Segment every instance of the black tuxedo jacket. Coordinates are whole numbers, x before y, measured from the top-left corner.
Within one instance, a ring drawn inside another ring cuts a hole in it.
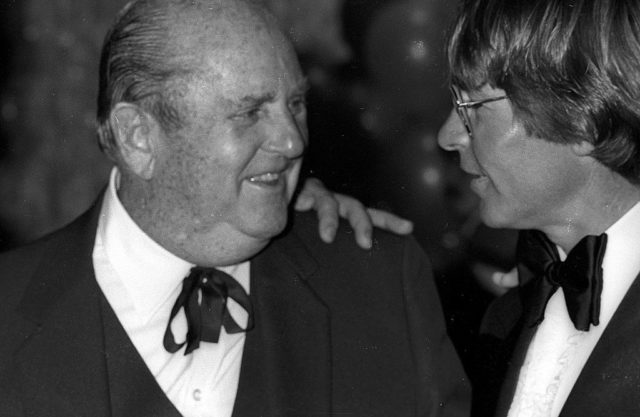
[[[602,335],[581,372],[561,412],[560,417],[621,417],[640,416],[640,280],[636,278]],[[480,332],[478,354],[475,362],[479,368],[472,374],[479,376],[475,382],[473,412],[474,417],[506,416],[514,395],[520,369],[537,326],[529,327],[524,323],[530,323],[529,316],[533,310],[527,307],[534,296],[533,287],[531,282],[509,292],[496,300],[487,311]]]
[[[326,245],[317,238],[317,223],[309,214],[295,217],[292,228],[274,241],[251,261],[251,296],[256,310],[255,327],[246,338],[234,417],[269,416],[463,416],[468,414],[468,387],[462,369],[445,330],[440,305],[427,260],[413,240],[376,232],[377,242],[371,252],[357,248],[345,225],[334,244]],[[98,204],[72,224],[34,244],[0,255],[0,416],[166,417],[179,415],[144,364],[97,285],[91,260],[99,209]]]

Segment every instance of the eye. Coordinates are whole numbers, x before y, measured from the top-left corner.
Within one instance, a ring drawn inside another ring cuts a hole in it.
[[[241,111],[235,114],[231,118],[232,120],[248,124],[257,122],[261,115],[262,111],[261,106],[256,106]]]
[[[293,115],[300,115],[306,113],[307,101],[305,95],[301,95],[293,97],[290,101],[288,105],[289,109]]]

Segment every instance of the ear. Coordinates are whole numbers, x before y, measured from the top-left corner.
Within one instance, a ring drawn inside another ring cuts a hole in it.
[[[570,145],[573,152],[578,156],[590,156],[592,153],[594,149],[594,145],[591,143],[587,141],[582,141],[578,143],[574,143]]]
[[[110,121],[117,145],[119,159],[134,173],[143,179],[147,180],[152,178],[158,157],[157,153],[159,149],[158,144],[160,129],[156,119],[139,106],[131,103],[121,102],[115,105],[110,114]]]

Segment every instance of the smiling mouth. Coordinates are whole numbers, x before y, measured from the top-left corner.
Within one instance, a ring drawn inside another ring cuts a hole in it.
[[[248,181],[254,184],[263,185],[275,185],[279,183],[281,178],[285,176],[281,173],[276,173],[270,172],[248,178]]]

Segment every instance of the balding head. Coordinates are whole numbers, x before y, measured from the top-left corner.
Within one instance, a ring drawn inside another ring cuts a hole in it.
[[[100,66],[97,120],[98,126],[97,130],[100,147],[111,157],[115,159],[114,149],[116,144],[109,117],[114,105],[120,102],[138,103],[154,115],[168,132],[181,127],[182,123],[180,105],[175,96],[180,94],[175,87],[175,83],[199,68],[198,49],[205,37],[209,46],[224,48],[228,42],[241,36],[256,36],[256,31],[276,28],[277,24],[259,1],[245,0],[134,0],[126,5],[120,12],[105,39],[102,50]]]

